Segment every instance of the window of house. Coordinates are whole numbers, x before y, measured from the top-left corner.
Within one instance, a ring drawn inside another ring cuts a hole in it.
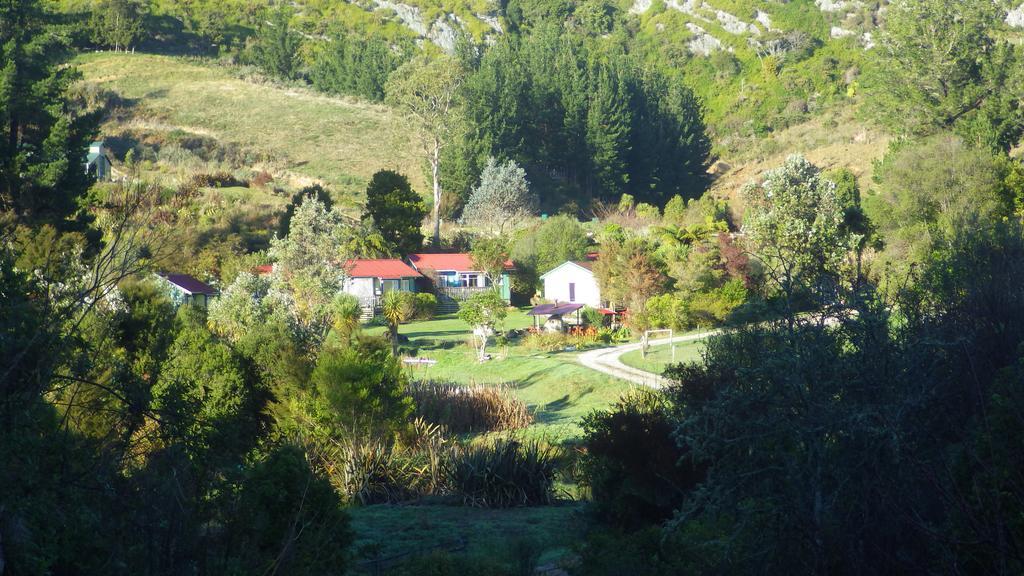
[[[575,302],[575,283],[569,283],[569,302]]]
[[[460,285],[463,287],[479,287],[479,275],[475,273],[461,273],[460,276]]]

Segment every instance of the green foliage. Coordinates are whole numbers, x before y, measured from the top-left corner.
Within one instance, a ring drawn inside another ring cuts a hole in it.
[[[381,234],[395,249],[396,253],[402,256],[417,252],[422,248],[423,236],[421,229],[422,222],[427,212],[420,196],[412,190],[408,180],[403,174],[390,170],[381,170],[374,174],[366,190],[366,203],[363,215],[364,220],[372,221]]]
[[[607,411],[595,411],[583,419],[585,448],[584,473],[590,486],[595,511],[604,521],[621,529],[632,530],[669,519],[685,498],[704,478],[705,466],[694,462],[686,449],[677,445],[674,435],[677,421],[668,398],[659,392],[639,389],[627,394]]]
[[[522,442],[514,439],[498,439],[491,443],[466,447],[448,464],[450,479],[454,488],[461,496],[466,505],[488,508],[502,508],[550,504],[553,498],[553,487],[556,459],[553,450],[537,441]]]
[[[431,172],[434,228],[433,242],[436,246],[440,240],[440,209],[444,199],[441,181],[442,151],[453,142],[463,128],[461,110],[459,106],[459,93],[463,84],[464,72],[459,62],[449,56],[430,57],[419,55],[404,64],[390,75],[386,90],[386,102],[405,112],[416,122],[424,154]]]
[[[906,273],[909,265],[926,261],[933,243],[965,227],[987,226],[1012,214],[1011,200],[1004,194],[1001,176],[1004,166],[986,150],[968,147],[957,137],[939,136],[922,141],[908,142],[893,149],[876,167],[877,188],[864,201],[866,214],[878,228],[885,241],[885,260],[894,266],[896,278]]]
[[[285,213],[280,217],[277,235],[281,238],[286,237],[290,230],[291,221],[294,216],[296,209],[308,199],[314,199],[322,204],[327,211],[333,209],[333,201],[330,195],[323,187],[318,184],[314,184],[300,190],[293,195],[291,201],[287,207]]]
[[[350,257],[353,238],[361,236],[360,231],[352,228],[339,211],[330,209],[311,197],[307,197],[297,208],[291,220],[287,237],[273,238],[268,254],[274,265],[271,281],[273,299],[287,310],[298,336],[314,346],[320,343],[331,326],[332,305],[337,294],[341,290],[347,271],[342,264]]]
[[[389,328],[389,335],[392,346],[393,355],[397,356],[398,336],[398,325],[412,319],[416,312],[416,294],[397,290],[390,290],[384,294],[381,304],[381,315],[387,323]]]
[[[160,370],[160,377],[153,387],[153,407],[161,416],[161,431],[168,441],[184,445],[189,456],[200,461],[207,459],[222,460],[244,453],[256,432],[259,420],[258,411],[262,393],[254,388],[240,358],[225,344],[218,341],[208,330],[200,311],[185,306],[179,313],[180,329]]]
[[[436,312],[437,306],[437,298],[434,294],[427,292],[415,294],[414,313],[414,317],[421,320],[429,320],[433,318]]]
[[[780,168],[768,172],[763,183],[752,183],[743,189],[748,208],[744,221],[751,249],[763,267],[772,287],[784,297],[787,306],[792,306],[796,298],[824,290],[826,294],[841,279],[848,254],[860,241],[843,227],[845,209],[837,195],[835,183],[822,178],[819,169],[800,156],[790,156]]]
[[[492,286],[498,286],[502,279],[503,274],[506,273],[506,266],[509,256],[504,238],[481,238],[474,241],[471,253],[471,260],[476,270],[482,271],[486,276]]]
[[[602,297],[615,305],[624,305],[629,309],[640,310],[647,299],[662,292],[666,286],[667,280],[661,269],[661,264],[653,253],[651,245],[642,238],[630,237],[623,241],[611,240],[603,243],[597,260],[593,266],[593,272],[601,288]]]
[[[509,255],[516,265],[516,291],[531,295],[535,292],[540,275],[569,260],[581,260],[586,256],[590,243],[586,230],[573,216],[559,215],[545,220],[537,227],[522,234],[513,242]]]
[[[406,393],[408,382],[402,371],[400,361],[384,350],[363,346],[325,349],[321,354],[312,375],[312,383],[319,396],[325,400],[327,410],[322,415],[334,429],[344,432],[343,436],[356,437],[365,435],[386,437],[402,429],[413,411],[413,403]]]
[[[1020,82],[1018,49],[1002,30],[1006,11],[998,4],[983,2],[950,3],[939,0],[906,0],[894,4],[886,13],[886,25],[880,41],[880,58],[876,61],[874,110],[889,128],[902,134],[928,135],[954,128],[971,143],[1007,151],[1021,136],[1021,125],[1015,88]]]
[[[93,3],[91,16],[89,24],[93,34],[93,39],[96,43],[119,50],[119,49],[130,50],[141,40],[144,30],[145,4],[136,0],[100,0]]]
[[[706,165],[710,147],[696,98],[681,82],[668,82],[657,70],[641,72],[631,57],[591,46],[574,34],[561,35],[558,22],[532,28],[529,34],[504,36],[484,54],[477,70],[467,78],[465,93],[466,118],[474,130],[466,133],[466,141],[451,150],[463,173],[473,174],[488,156],[511,158],[521,165],[545,206],[557,206],[557,201],[573,200],[585,206],[594,198],[611,199],[628,190],[641,200],[660,204],[674,194],[697,197],[706,185]],[[461,184],[467,190],[472,182],[463,178]]]
[[[311,471],[301,449],[287,445],[277,447],[249,468],[238,495],[237,509],[228,524],[233,546],[246,552],[239,555],[237,570],[248,573],[284,568],[290,574],[306,574],[343,573],[348,563],[348,549],[353,539],[348,517],[331,485]]]
[[[285,4],[281,4],[269,14],[269,20],[260,27],[254,43],[250,48],[252,62],[259,66],[272,76],[285,80],[291,80],[297,77],[299,68],[298,49],[301,42],[298,33],[291,28],[291,21],[293,17],[293,10]]]
[[[95,130],[95,118],[83,114],[69,101],[68,90],[79,77],[77,71],[66,64],[70,56],[69,49],[57,27],[56,17],[37,0],[16,0],[0,5],[0,67],[0,182],[0,211],[11,212],[28,224],[50,223],[62,230],[74,228],[82,231],[90,218],[79,210],[79,204],[94,179],[82,170],[88,143]]]
[[[595,308],[586,305],[582,310],[581,318],[587,326],[600,327],[604,325],[605,317],[600,311]]]
[[[317,89],[326,93],[352,95],[375,101],[383,101],[388,76],[406,60],[413,51],[411,43],[402,42],[397,50],[384,38],[376,34],[363,36],[344,30],[334,31],[323,43],[317,44],[310,73],[311,84]]]
[[[473,329],[478,345],[480,362],[485,359],[486,347],[490,333],[498,327],[508,314],[508,306],[495,289],[475,293],[471,297],[461,304],[458,314],[460,320],[470,325]]]

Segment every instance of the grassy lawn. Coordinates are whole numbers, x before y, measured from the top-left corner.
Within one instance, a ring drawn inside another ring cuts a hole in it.
[[[350,509],[356,536],[354,549],[360,558],[356,574],[373,574],[373,558],[385,560],[403,554],[422,554],[437,550],[458,550],[458,554],[487,556],[513,566],[517,547],[541,551],[540,563],[547,563],[565,554],[578,537],[582,523],[576,516],[583,505],[578,502],[549,506],[492,510],[456,506],[434,505],[375,505]]]
[[[673,363],[671,345],[658,345],[650,348],[645,359],[639,349],[625,353],[619,359],[628,366],[654,373],[661,374],[667,366]],[[675,363],[700,361],[704,345],[702,341],[690,341],[675,344]]]
[[[630,388],[631,384],[584,367],[576,362],[577,354],[572,352],[546,353],[528,349],[520,345],[513,345],[502,351],[492,345],[491,350],[494,359],[480,364],[476,359],[475,351],[465,344],[469,334],[469,327],[455,316],[444,316],[433,320],[402,325],[398,331],[410,339],[409,346],[417,348],[416,355],[437,360],[435,365],[409,368],[413,378],[447,380],[468,384],[475,383],[486,384],[509,383],[514,385],[517,394],[529,407],[535,416],[535,423],[525,432],[557,441],[575,437],[580,433],[579,419],[592,410],[608,406]],[[532,326],[532,318],[520,309],[511,312],[504,325],[508,330]],[[384,327],[372,327],[367,332],[384,333]]]
[[[339,199],[349,200],[360,197],[369,177],[380,168],[397,168],[410,178],[416,190],[427,191],[413,132],[408,124],[386,107],[350,99],[328,97],[306,89],[281,87],[248,81],[235,76],[230,68],[183,58],[143,54],[90,53],[82,55],[75,61],[86,82],[117,93],[127,104],[127,114],[107,121],[102,130],[105,137],[122,135],[158,139],[173,134],[215,139],[222,146],[235,146],[267,158],[266,162],[298,183],[315,179],[324,181]]]

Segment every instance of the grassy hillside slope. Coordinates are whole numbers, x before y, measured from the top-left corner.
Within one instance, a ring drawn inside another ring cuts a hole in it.
[[[152,152],[152,169],[172,176],[197,169],[187,165],[194,155],[230,170],[265,170],[293,186],[319,181],[327,185],[344,206],[359,198],[370,175],[382,168],[396,168],[409,176],[418,191],[427,191],[411,126],[386,107],[321,95],[306,89],[289,89],[242,79],[226,68],[175,57],[138,54],[95,53],[81,56],[77,62],[87,84],[116,93],[121,108],[107,118],[102,128],[103,136],[122,143],[120,151],[144,142]]]

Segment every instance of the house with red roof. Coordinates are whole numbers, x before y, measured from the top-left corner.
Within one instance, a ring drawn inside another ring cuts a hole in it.
[[[358,297],[364,308],[377,308],[381,297],[386,292],[394,290],[409,292],[416,292],[416,280],[423,276],[416,270],[401,260],[397,259],[354,259],[346,262],[345,266],[347,274],[342,291]]]
[[[511,294],[511,273],[514,269],[512,261],[506,261],[505,268],[497,285],[493,285],[483,272],[473,262],[470,253],[425,254],[410,254],[408,259],[413,268],[433,281],[440,300],[445,296],[457,302],[466,299],[474,293],[489,289],[496,288],[503,299],[509,302]]]

